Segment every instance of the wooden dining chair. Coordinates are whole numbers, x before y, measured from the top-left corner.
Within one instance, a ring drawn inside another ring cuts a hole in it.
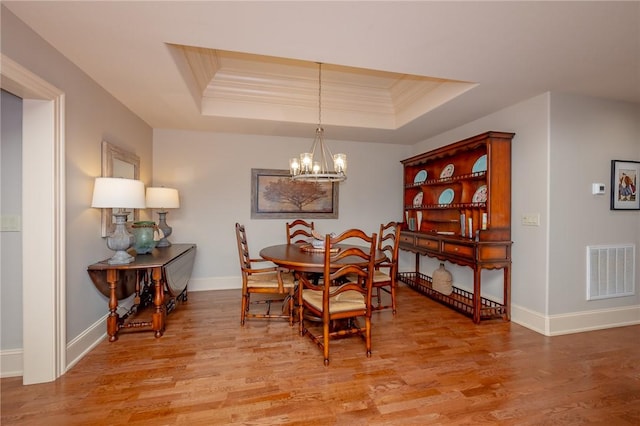
[[[329,342],[331,338],[355,335],[359,335],[364,339],[367,357],[371,357],[371,294],[375,260],[376,234],[368,235],[359,229],[350,229],[333,238],[327,234],[325,238],[324,269],[323,278],[319,284],[315,284],[305,275],[299,276],[298,297],[299,332],[301,336],[308,335],[323,351],[325,365],[329,365]],[[305,322],[319,319],[322,332],[312,332]],[[356,247],[343,248],[336,252],[330,248],[347,240]],[[334,271],[330,266],[338,262],[345,264]],[[364,327],[357,321],[360,316],[364,318]],[[357,277],[352,281],[345,281],[347,276]]]
[[[378,236],[378,250],[384,252],[386,256],[386,260],[376,265],[373,280],[373,288],[375,292],[377,304],[372,309],[377,310],[392,308],[392,313],[395,315],[397,311],[396,302],[397,275],[398,273],[398,259],[400,235],[401,228],[397,222],[390,222],[389,223],[380,225],[380,230]],[[391,300],[391,305],[382,305],[381,292],[389,293]]]
[[[263,262],[269,262],[260,258],[255,259],[250,257],[245,227],[237,222],[235,226],[242,279],[241,325],[245,325],[245,318],[285,318],[289,320],[290,325],[293,325],[294,295],[294,281],[292,273],[275,266],[271,266],[259,268],[254,265]],[[250,313],[250,304],[267,304],[266,313]],[[282,313],[271,313],[271,304],[275,301],[283,301]],[[255,293],[276,296],[276,300],[269,298],[252,302],[251,295]],[[288,312],[284,312],[288,307]]]
[[[301,219],[297,219],[290,223],[287,221],[286,226],[287,244],[298,243],[307,243],[309,239],[313,237],[312,233],[315,229],[314,222],[308,222]]]

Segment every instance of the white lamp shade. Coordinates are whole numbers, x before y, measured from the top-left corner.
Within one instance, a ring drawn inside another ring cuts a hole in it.
[[[91,207],[98,208],[137,209],[141,209],[145,208],[145,194],[144,183],[138,180],[119,178],[100,177],[95,179],[93,197]]]
[[[178,191],[177,189],[161,187],[150,187],[146,189],[146,208],[153,208],[164,209],[169,208],[180,208]]]

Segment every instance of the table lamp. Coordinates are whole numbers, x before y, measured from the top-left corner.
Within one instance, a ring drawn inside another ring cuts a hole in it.
[[[159,220],[158,227],[163,233],[164,235],[157,243],[156,247],[167,247],[172,244],[166,238],[172,234],[172,228],[166,224],[166,219],[167,209],[172,208],[179,208],[179,195],[177,189],[161,187],[150,187],[146,189],[146,207],[158,209]]]
[[[137,180],[120,178],[98,177],[95,181],[91,206],[95,208],[109,208],[113,209],[113,215],[116,219],[115,231],[107,237],[107,246],[116,252],[113,257],[108,260],[109,264],[114,265],[131,263],[135,258],[125,251],[132,246],[134,236],[128,232],[125,225],[127,217],[130,212],[125,209],[145,208],[145,197],[144,182]]]

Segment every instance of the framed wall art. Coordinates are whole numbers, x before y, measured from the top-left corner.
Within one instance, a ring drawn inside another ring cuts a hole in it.
[[[637,192],[638,176],[640,173],[640,162],[632,161],[612,160],[611,165],[611,201],[610,210],[640,210],[640,201]]]
[[[115,177],[139,180],[140,172],[140,160],[138,156],[130,152],[124,150],[106,141],[102,141],[102,177]],[[115,219],[113,218],[112,209],[102,209],[101,236],[105,237],[111,234],[115,228]],[[127,219],[127,222],[139,221],[139,209],[134,209]]]
[[[304,181],[292,180],[288,170],[258,169],[251,169],[251,218],[338,218],[338,183],[334,182]]]

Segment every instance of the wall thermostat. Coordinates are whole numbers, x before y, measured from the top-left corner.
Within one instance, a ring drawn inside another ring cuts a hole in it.
[[[599,194],[604,194],[605,192],[605,184],[601,183],[592,183],[592,194],[596,195]]]

